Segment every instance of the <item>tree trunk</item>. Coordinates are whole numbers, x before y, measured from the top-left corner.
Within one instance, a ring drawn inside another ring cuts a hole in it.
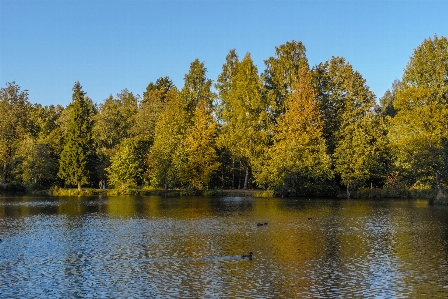
[[[438,172],[436,170],[435,175],[436,184],[438,192],[436,198],[437,199],[439,199],[443,197],[444,196],[441,186]]]
[[[78,194],[81,190],[81,184],[82,183],[78,182]]]
[[[223,189],[225,184],[224,177],[224,167],[221,167],[221,189]]]
[[[349,184],[347,184],[347,199],[350,199],[350,195]]]
[[[247,190],[248,180],[249,172],[249,168],[250,167],[246,166],[245,178],[244,183],[244,190]]]
[[[6,183],[7,169],[7,162],[5,161],[3,166],[2,177],[2,184],[5,184]]]
[[[235,189],[235,160],[236,159],[232,158],[232,189]]]

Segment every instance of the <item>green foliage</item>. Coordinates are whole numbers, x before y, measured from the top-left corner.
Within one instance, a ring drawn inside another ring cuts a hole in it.
[[[10,83],[7,83],[7,87],[0,89],[0,171],[2,175],[1,183],[4,184],[7,182],[7,178],[11,171],[12,166],[12,162],[19,146],[21,139],[30,131],[28,126],[30,105],[28,101],[28,91],[20,91],[20,86],[19,86],[14,82]]]
[[[356,197],[419,196],[444,199],[448,181],[448,39],[435,37],[424,41],[414,51],[400,81],[396,80],[380,100],[378,105],[364,78],[343,57],[334,57],[309,69],[305,47],[301,42],[291,41],[275,48],[275,55],[265,60],[265,69],[261,77],[248,52],[241,61],[234,49],[230,51],[215,84],[218,97],[211,91],[212,81],[206,77],[207,68],[198,59],[194,60],[184,78],[184,85],[179,92],[169,77],[161,77],[147,86],[142,98],[125,89],[115,97],[110,96],[96,107],[86,96],[78,82],[74,85],[72,102],[68,107],[32,105],[28,101],[28,94],[13,82],[0,90],[0,170],[2,177],[0,189],[43,188],[53,185],[79,186],[68,193],[80,194],[81,185],[92,184],[108,175],[110,182],[118,188],[109,190],[107,194],[157,194],[165,196],[199,194],[199,189],[213,190],[205,193],[219,195],[235,193],[256,196],[254,190],[223,192],[223,188],[253,188],[257,185],[270,190],[258,192],[263,196],[334,195],[342,184]],[[140,190],[135,187],[150,183],[155,188],[162,187],[166,190]],[[88,189],[81,194],[106,194],[104,190]]]
[[[185,103],[178,94],[167,103],[161,113],[155,129],[154,143],[149,152],[148,163],[149,168],[148,173],[152,186],[163,186],[165,189],[179,186],[184,179],[184,172],[186,160],[184,146],[184,137],[189,123],[188,118],[188,114],[185,107]]]
[[[184,100],[186,109],[189,114],[191,118],[198,104],[199,100],[203,99],[211,103],[214,100],[215,96],[211,91],[212,81],[206,78],[206,74],[207,70],[204,65],[204,63],[196,59],[190,65],[189,73],[185,74],[184,81],[184,86],[181,91],[181,98]]]
[[[167,92],[163,89],[162,91],[157,89],[146,92],[142,101],[140,104],[136,114],[135,114],[131,120],[133,124],[129,132],[131,136],[153,143],[154,139],[155,132],[155,128],[161,114],[166,104],[173,98],[178,97],[178,90],[174,87]]]
[[[50,134],[57,128],[56,122],[64,108],[59,105],[55,106],[52,105],[43,107],[39,104],[35,104],[31,106],[29,116],[29,120],[28,125],[30,134],[35,138],[41,140],[47,139]]]
[[[381,112],[382,115],[387,116],[393,117],[396,115],[396,111],[393,105],[395,101],[397,93],[398,90],[400,85],[400,81],[399,80],[395,80],[392,85],[392,89],[390,90],[388,89],[380,100]]]
[[[18,152],[15,156],[15,162],[17,165],[14,171],[15,177],[21,181],[26,186],[37,188],[42,187],[49,187],[54,183],[58,169],[58,160],[54,153],[45,140],[37,140],[27,135],[20,143]]]
[[[119,144],[131,135],[130,131],[134,124],[133,118],[137,111],[139,96],[134,96],[134,94],[126,89],[124,89],[114,98],[111,96],[104,101],[104,103],[99,105],[98,112],[94,117],[94,124],[92,130],[93,139],[95,144],[95,150],[98,156],[97,170],[96,171],[101,179],[105,179],[104,169],[110,166],[110,159],[115,153]]]
[[[79,82],[76,82],[73,89],[73,93],[70,111],[69,122],[66,135],[64,148],[61,154],[58,176],[65,181],[66,185],[77,185],[79,190],[81,190],[81,185],[89,183],[90,177],[94,168],[93,162],[94,157],[92,136],[91,132],[92,128],[92,120],[94,113],[94,109],[92,101],[86,97]]]
[[[63,109],[61,106],[47,106],[43,107],[38,104],[29,106],[26,134],[22,135],[21,140],[16,144],[17,148],[12,160],[12,168],[10,174],[14,179],[28,187],[37,188],[47,187],[56,182],[58,167],[58,163],[60,150],[56,144],[58,142],[57,138],[53,138],[58,128],[57,121]]]
[[[345,125],[339,133],[340,135],[334,155],[334,159],[335,169],[341,178],[342,183],[347,186],[348,198],[350,195],[350,187],[355,187],[362,186],[365,182],[374,178],[382,178],[386,176],[386,172],[389,164],[388,147],[388,142],[386,136],[387,130],[382,117],[373,113],[368,113],[363,117],[354,122]]]
[[[215,86],[219,93],[219,98],[224,100],[228,99],[229,94],[232,89],[232,83],[233,79],[236,74],[238,65],[239,63],[239,59],[235,49],[231,49],[226,57],[226,63],[222,67],[222,72],[218,77],[217,82]],[[223,109],[225,108],[220,108]]]
[[[259,164],[268,139],[267,129],[268,125],[267,105],[262,96],[262,91],[263,87],[256,67],[253,63],[251,57],[248,53],[236,66],[228,65],[223,66],[223,72],[221,78],[227,77],[229,73],[227,70],[233,68],[231,72],[232,77],[226,79],[227,83],[219,86],[223,89],[219,90],[221,103],[219,114],[221,124],[220,145],[225,148],[237,159],[241,161],[245,164],[246,172],[244,183],[244,188],[247,188],[248,182],[249,166],[253,166]],[[236,57],[232,55],[228,59],[227,63],[234,63]],[[225,87],[230,85],[230,90]]]
[[[293,40],[275,48],[276,50],[276,57],[271,57],[265,60],[266,69],[263,74],[266,90],[266,95],[269,99],[271,103],[270,111],[272,114],[274,123],[277,117],[286,111],[285,103],[288,96],[292,89],[293,84],[298,80],[299,69],[304,67],[308,69],[308,61],[305,53],[307,48],[301,43]]]
[[[96,144],[97,142],[99,148],[111,149],[120,143],[125,138],[129,137],[129,131],[132,125],[132,117],[136,114],[139,97],[134,95],[126,89],[124,89],[114,98],[111,96],[105,100],[103,104],[99,105],[98,112],[95,116],[95,124],[92,131]]]
[[[143,95],[143,101],[146,101],[147,97],[149,97],[149,95],[148,94],[154,91],[161,91],[162,93],[160,97],[162,102],[165,102],[164,94],[165,96],[171,89],[175,88],[175,86],[172,81],[168,76],[164,76],[166,77],[161,77],[157,79],[155,83],[151,82],[148,85]]]
[[[320,108],[324,122],[323,129],[323,135],[326,141],[328,153],[332,155],[336,172],[341,178],[342,183],[347,186],[347,195],[350,196],[349,188],[362,183],[371,177],[370,166],[372,160],[371,155],[376,156],[376,149],[374,154],[370,152],[376,141],[383,133],[382,129],[378,132],[369,131],[368,124],[373,121],[375,112],[379,110],[375,101],[375,96],[369,89],[364,78],[356,71],[341,57],[333,57],[330,61],[317,65],[314,69],[314,83],[318,90],[317,98],[320,104]]]
[[[445,161],[444,157],[446,149],[444,142],[448,135],[448,41],[445,37],[439,38],[435,35],[433,39],[426,39],[420,46],[416,48],[404,72],[401,84],[398,89],[394,103],[394,107],[397,111],[396,115],[391,121],[390,138],[396,160],[395,165],[397,170],[412,184],[421,184],[429,183],[437,188],[440,194],[442,190],[442,181],[446,176]]]
[[[211,103],[204,99],[200,99],[192,120],[193,124],[188,130],[184,141],[186,157],[185,173],[187,183],[197,189],[202,189],[207,188],[211,177],[220,165],[217,154],[216,147],[217,124],[212,115],[213,110],[212,109]]]
[[[279,118],[278,125],[275,132],[273,145],[266,154],[264,166],[257,179],[261,185],[266,184],[279,194],[287,193],[291,195],[308,195],[314,192],[310,186],[316,186],[332,178],[331,163],[330,157],[326,152],[326,147],[322,132],[323,123],[320,114],[318,102],[316,102],[316,92],[312,84],[312,76],[309,70],[303,66],[298,72],[297,80],[286,102],[286,112]]]
[[[142,185],[147,167],[145,162],[148,148],[148,143],[142,140],[128,138],[122,141],[117,152],[115,154],[111,159],[111,166],[107,170],[110,184],[120,189],[133,188]]]
[[[145,140],[150,144],[154,143],[155,128],[161,114],[166,104],[174,98],[178,96],[178,91],[169,77],[162,77],[157,79],[155,84],[151,82],[147,87],[142,100],[134,116],[130,120],[132,124],[129,131],[130,136],[137,138],[141,140]]]
[[[371,111],[376,107],[375,96],[369,89],[364,79],[359,72],[353,70],[352,66],[346,62],[344,58],[340,57],[333,57],[330,61],[317,65],[314,69],[314,79],[318,89],[318,100],[320,103],[320,107],[324,121],[323,133],[326,140],[329,154],[333,154],[340,139],[344,135],[340,133],[344,127],[356,121],[364,116],[367,112]]]

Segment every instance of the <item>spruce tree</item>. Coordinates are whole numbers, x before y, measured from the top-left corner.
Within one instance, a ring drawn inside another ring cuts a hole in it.
[[[82,185],[88,183],[93,170],[93,142],[91,133],[92,129],[93,103],[85,94],[79,82],[76,82],[73,89],[72,102],[69,106],[70,112],[69,122],[66,135],[64,148],[61,154],[58,176],[65,181],[66,185],[76,185],[80,191]]]

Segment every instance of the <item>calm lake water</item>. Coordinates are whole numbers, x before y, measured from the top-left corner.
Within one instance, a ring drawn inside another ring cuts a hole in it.
[[[33,197],[0,197],[0,298],[295,298],[448,298],[448,208],[428,205],[426,201],[392,201],[364,200],[220,198],[102,197],[65,197],[55,198]],[[253,251],[253,260],[242,259],[241,255]],[[256,226],[267,221],[268,225]]]

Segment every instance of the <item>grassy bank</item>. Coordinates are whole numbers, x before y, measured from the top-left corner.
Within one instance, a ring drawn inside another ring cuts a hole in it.
[[[32,194],[37,195],[62,196],[82,196],[105,195],[111,196],[126,195],[157,196],[169,197],[190,196],[217,196],[222,197],[226,196],[233,197],[273,197],[273,191],[255,190],[223,190],[219,189],[209,190],[174,189],[165,190],[161,189],[106,189],[84,188],[79,192],[76,188],[71,189],[67,188],[52,188],[48,190],[33,191]]]
[[[437,190],[433,189],[391,189],[387,188],[381,189],[376,188],[370,189],[371,188],[366,188],[355,191],[351,191],[351,198],[356,199],[409,199],[418,199],[431,201],[437,204],[448,204],[448,190],[443,190],[444,196],[438,196]],[[338,198],[346,198],[347,194],[341,191],[338,196]]]

